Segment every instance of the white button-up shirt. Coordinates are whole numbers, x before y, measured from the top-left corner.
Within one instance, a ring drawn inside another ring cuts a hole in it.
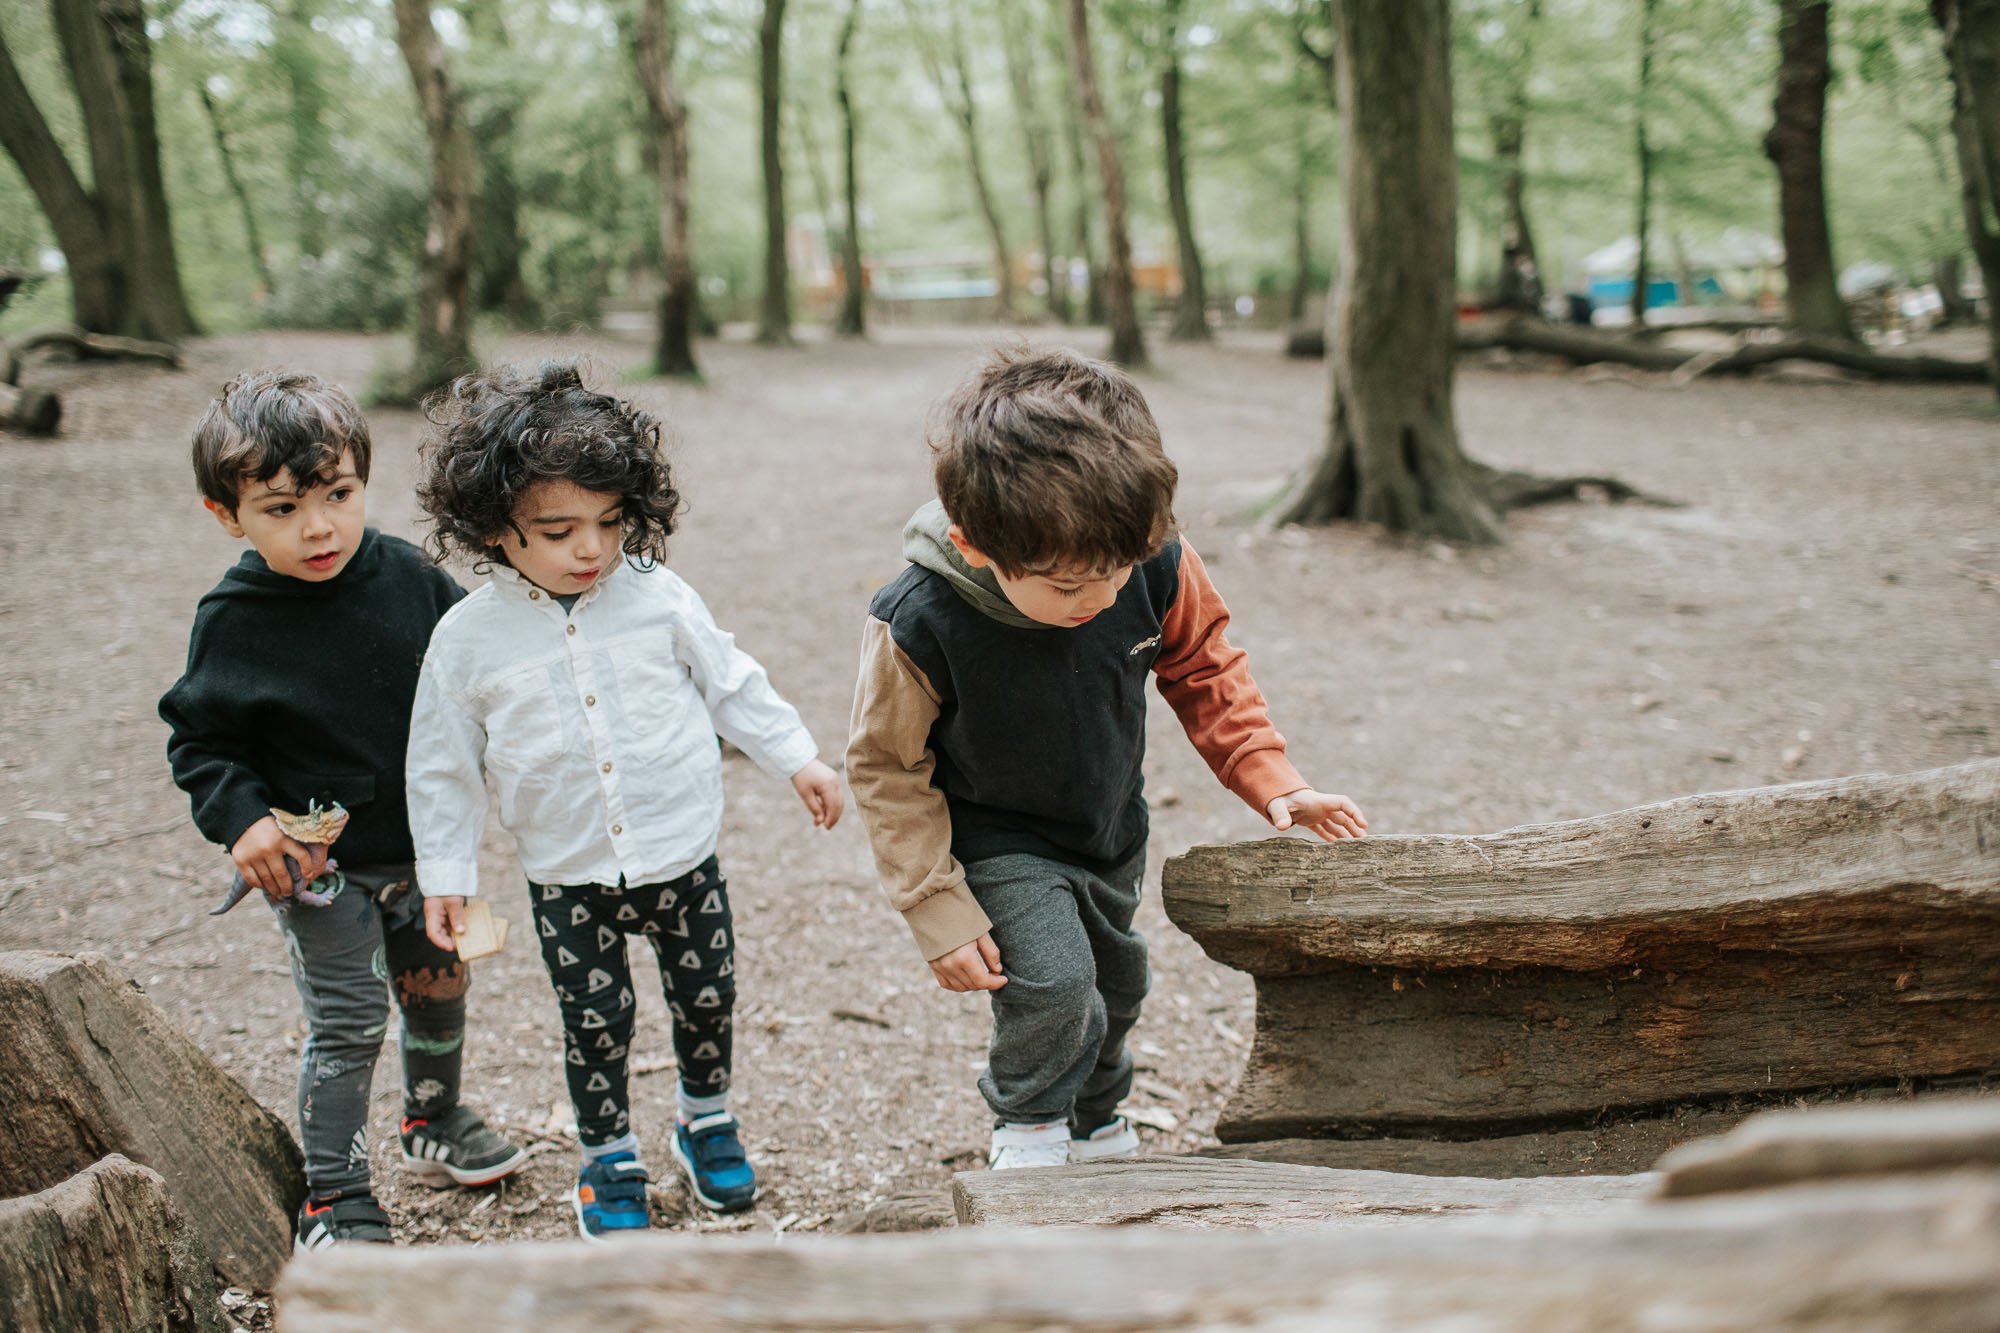
[[[816,757],[816,747],[794,708],[775,692],[760,664],[735,646],[691,587],[667,568],[620,564],[582,595],[567,615],[556,599],[507,567],[493,569],[487,584],[457,603],[436,625],[420,674],[407,753],[407,793],[419,884],[425,896],[472,895],[478,890],[477,855],[488,805],[485,774],[495,779],[502,823],[516,839],[522,868],[538,884],[646,884],[674,878],[701,864],[715,849],[724,807],[718,732],[773,776],[789,777]]]

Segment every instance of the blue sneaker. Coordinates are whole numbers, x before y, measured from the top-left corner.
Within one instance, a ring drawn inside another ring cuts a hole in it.
[[[581,1170],[577,1185],[571,1197],[582,1237],[592,1242],[644,1233],[650,1225],[646,1188],[650,1178],[647,1169],[628,1151],[587,1162]]]
[[[695,1199],[712,1211],[724,1213],[740,1211],[751,1206],[756,1196],[756,1177],[738,1136],[738,1122],[726,1110],[677,1124],[672,1151],[687,1176]]]

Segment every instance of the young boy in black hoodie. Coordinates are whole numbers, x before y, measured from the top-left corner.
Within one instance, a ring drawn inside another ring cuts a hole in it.
[[[427,936],[404,800],[405,747],[421,659],[435,623],[464,592],[411,544],[364,527],[364,499],[371,452],[367,427],[351,396],[307,373],[268,369],[243,375],[227,384],[196,426],[191,454],[204,505],[229,533],[252,546],[197,606],[185,674],[160,701],[174,781],[190,796],[198,829],[229,850],[237,872],[275,907],[309,1028],[298,1091],[309,1194],[297,1220],[297,1248],[391,1239],[389,1220],[371,1193],[366,1131],[369,1094],[393,990],[400,1015],[404,1081],[403,1160],[432,1184],[485,1185],[519,1169],[526,1157],[458,1101],[468,968]],[[333,849],[294,841],[277,825],[274,810],[301,813],[337,802],[350,816]],[[293,896],[306,883],[331,902],[316,907]]]

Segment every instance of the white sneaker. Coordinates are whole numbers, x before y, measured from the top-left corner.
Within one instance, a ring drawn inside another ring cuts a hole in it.
[[[1071,1160],[1067,1123],[1059,1121],[1047,1124],[1002,1124],[993,1131],[989,1159],[989,1169],[998,1170],[1065,1165]]]
[[[1081,1162],[1114,1158],[1129,1158],[1137,1156],[1140,1144],[1136,1131],[1123,1115],[1114,1118],[1084,1138],[1070,1138],[1067,1147],[1069,1162]]]

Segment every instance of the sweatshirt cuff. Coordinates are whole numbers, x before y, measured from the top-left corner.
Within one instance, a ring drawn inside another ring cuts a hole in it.
[[[1310,786],[1288,759],[1282,749],[1268,748],[1253,751],[1243,756],[1230,773],[1227,786],[1261,815],[1265,815],[1268,804],[1273,799]]]
[[[991,923],[966,885],[962,882],[935,893],[904,911],[903,915],[925,960],[932,961],[978,938],[990,930]]]
[[[198,824],[203,833],[226,850],[233,850],[235,845],[252,826],[271,815],[271,795],[261,782],[245,781],[232,784],[203,807]]]
[[[469,898],[476,896],[478,891],[478,869],[476,860],[455,860],[419,859],[416,866],[416,882],[424,898],[455,896]]]

